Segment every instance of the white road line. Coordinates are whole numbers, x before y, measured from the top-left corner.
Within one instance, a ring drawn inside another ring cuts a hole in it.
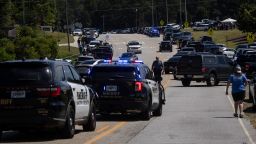
[[[255,143],[250,135],[243,122],[239,117],[238,120],[245,134],[249,140],[251,144],[255,144]],[[231,98],[229,97],[231,96],[227,96],[231,105],[232,105],[233,111],[234,109],[234,104]]]

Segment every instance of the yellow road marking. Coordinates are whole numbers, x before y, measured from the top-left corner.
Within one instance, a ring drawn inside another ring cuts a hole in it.
[[[245,134],[249,140],[251,144],[255,144],[255,143],[250,135],[243,122],[239,117],[238,120]],[[233,110],[234,110],[234,104],[229,95],[228,97],[229,101],[232,106]]]
[[[83,144],[92,144],[101,139],[104,137],[105,137],[111,134],[118,129],[122,127],[126,124],[128,123],[126,122],[120,122],[115,125],[115,126],[108,130],[100,134],[86,142]]]
[[[109,128],[110,126],[111,125],[106,125],[101,128],[95,131],[97,133],[99,133]]]

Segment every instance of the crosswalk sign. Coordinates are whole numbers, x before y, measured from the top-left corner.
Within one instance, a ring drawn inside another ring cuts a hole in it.
[[[209,35],[213,35],[213,29],[211,28],[209,28],[208,33]]]
[[[254,42],[255,38],[254,34],[252,33],[248,33],[246,38],[247,38],[248,43],[250,43]]]
[[[188,20],[187,22],[186,20],[184,24],[185,28],[188,28],[189,26]]]
[[[160,20],[160,24],[162,27],[165,23],[165,21],[164,20]]]

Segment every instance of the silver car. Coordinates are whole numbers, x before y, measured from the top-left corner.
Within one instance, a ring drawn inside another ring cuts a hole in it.
[[[134,52],[136,54],[141,54],[142,52],[142,46],[141,48],[142,43],[141,45],[138,41],[129,41],[127,45],[127,52]]]

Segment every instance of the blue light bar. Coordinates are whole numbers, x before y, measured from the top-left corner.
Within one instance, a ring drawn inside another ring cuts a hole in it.
[[[143,64],[145,63],[141,60],[136,60],[134,61],[132,62],[134,63],[138,63]]]
[[[103,63],[111,63],[113,61],[109,60],[104,60]]]
[[[129,63],[129,61],[127,60],[118,60],[118,63]]]

